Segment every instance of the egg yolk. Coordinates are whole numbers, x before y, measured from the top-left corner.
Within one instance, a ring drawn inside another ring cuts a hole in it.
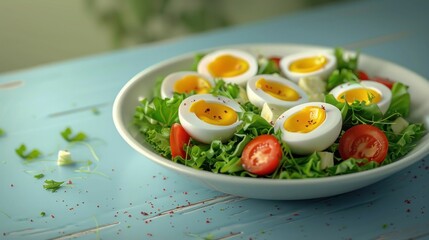
[[[307,106],[287,119],[285,121],[283,125],[284,129],[290,132],[304,133],[308,133],[314,130],[318,127],[325,121],[326,117],[326,112],[323,107],[311,106]]]
[[[231,108],[223,104],[217,103],[207,102],[204,100],[200,100],[192,104],[190,108],[190,112],[195,113],[198,118],[207,123],[215,125],[223,126],[227,126],[232,124],[236,122],[238,118],[237,113]]]
[[[267,81],[266,79],[262,78],[256,82],[256,88],[262,89],[265,92],[275,98],[286,101],[295,101],[301,98],[298,92],[291,88],[286,85],[284,85],[280,83],[272,81]]]
[[[367,105],[371,103],[377,103],[381,101],[382,96],[376,91],[371,89],[365,88],[355,88],[342,92],[337,98],[337,100],[341,102],[345,102],[345,101],[350,104],[354,102],[354,101],[358,101],[360,102],[364,101]]]
[[[173,91],[179,93],[191,93],[189,92],[194,91],[198,94],[208,93],[211,87],[210,83],[207,80],[196,75],[188,75],[180,79],[174,84]]]
[[[247,61],[244,59],[240,58],[230,55],[222,55],[218,57],[215,60],[208,64],[208,69],[212,76],[217,77],[234,77],[240,75],[244,73],[249,69],[249,65]]]
[[[316,71],[321,69],[328,63],[328,59],[326,57],[322,56],[313,56],[315,57],[311,57],[299,59],[292,62],[289,67],[289,70],[293,72],[300,73],[308,73]]]

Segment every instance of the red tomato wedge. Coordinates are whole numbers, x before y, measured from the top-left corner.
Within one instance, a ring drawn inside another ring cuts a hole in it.
[[[367,73],[361,70],[359,70],[357,74],[358,74],[358,78],[361,80],[369,80],[378,82],[384,85],[390,89],[392,89],[394,83],[395,82],[387,78],[380,77],[374,76],[376,77],[369,77]]]
[[[341,138],[339,142],[339,151],[340,155],[343,160],[347,160],[348,158],[365,159],[379,163],[383,162],[387,155],[388,147],[388,141],[386,136],[383,131],[376,127],[371,125],[362,124],[354,126],[346,131]]]
[[[172,157],[173,158],[177,156],[181,156],[182,158],[186,159],[186,151],[184,150],[184,146],[188,145],[190,140],[190,136],[185,130],[179,123],[174,123],[171,128],[170,133],[170,145]]]
[[[379,77],[372,77],[370,80],[378,82],[384,85],[390,89],[392,89],[394,82],[391,80],[387,78]]]
[[[369,80],[369,77],[366,72],[365,72],[361,70],[360,70],[356,73],[358,73],[358,78],[361,80]]]
[[[244,169],[249,172],[260,176],[267,175],[273,173],[276,169],[280,163],[282,157],[282,153],[281,146],[278,140],[274,136],[270,135],[261,135],[256,137],[247,144],[244,149],[241,158],[241,162]]]

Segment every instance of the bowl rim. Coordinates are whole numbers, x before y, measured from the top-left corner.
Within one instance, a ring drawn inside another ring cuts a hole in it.
[[[424,141],[429,137],[429,133],[425,134],[416,146],[423,145],[417,149],[415,148],[410,152],[396,161],[386,165],[360,172],[318,178],[286,179],[254,178],[228,175],[204,170],[195,169],[172,161],[161,156],[151,149],[145,147],[126,130],[127,125],[123,120],[121,116],[121,107],[124,102],[126,94],[135,84],[149,72],[172,65],[176,62],[192,59],[197,53],[214,51],[218,49],[231,48],[245,49],[248,48],[292,48],[314,50],[333,50],[335,47],[288,43],[248,43],[244,44],[239,44],[220,46],[196,50],[167,59],[152,65],[144,69],[131,78],[121,89],[115,98],[112,110],[112,115],[114,124],[121,137],[135,150],[150,160],[169,169],[174,170],[182,174],[193,176],[211,181],[224,182],[234,182],[238,184],[254,185],[287,186],[291,185],[295,186],[306,185],[315,183],[319,184],[335,182],[345,180],[349,181],[355,179],[365,177],[369,177],[388,176],[413,164],[422,159],[428,154],[429,148],[429,141]],[[391,66],[416,77],[418,81],[429,86],[429,82],[422,76],[406,68],[384,59],[365,54],[360,53],[360,59],[364,58],[375,61],[379,61]],[[345,50],[345,53],[356,53],[353,51]]]

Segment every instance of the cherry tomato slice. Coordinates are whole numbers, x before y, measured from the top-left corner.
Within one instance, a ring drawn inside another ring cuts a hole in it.
[[[360,70],[356,73],[358,73],[358,78],[361,80],[369,80],[378,82],[382,84],[383,84],[390,89],[392,89],[394,82],[387,78],[379,77],[377,76],[373,77],[369,77],[367,73],[361,70]]]
[[[170,145],[172,157],[173,158],[177,156],[180,156],[185,159],[186,157],[186,151],[184,150],[184,146],[188,144],[190,140],[190,136],[189,135],[181,125],[177,123],[174,123],[171,128],[170,133]]]
[[[358,78],[361,80],[368,80],[370,79],[366,72],[365,72],[361,70],[359,70],[358,73]]]
[[[347,160],[348,158],[365,159],[379,163],[383,162],[387,155],[388,147],[388,141],[386,136],[383,131],[376,127],[371,125],[362,124],[354,126],[346,131],[341,138],[339,142],[339,151],[340,155],[343,160]]]
[[[390,89],[392,89],[394,82],[387,78],[379,77],[375,76],[377,77],[372,77],[370,80],[378,82],[382,84],[383,84]]]
[[[243,168],[247,171],[254,174],[261,176],[270,174],[274,172],[280,163],[282,156],[282,152],[280,144],[278,140],[274,136],[270,135],[260,135],[251,140],[245,147],[242,154],[241,161]]]

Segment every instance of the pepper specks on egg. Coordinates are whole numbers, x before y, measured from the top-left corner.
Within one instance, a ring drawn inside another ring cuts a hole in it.
[[[340,110],[331,104],[319,102],[310,102],[308,103],[301,104],[287,110],[279,117],[275,123],[274,128],[281,131],[283,141],[287,143],[293,153],[298,154],[309,154],[315,151],[322,151],[334,143],[340,133],[342,125],[342,118]]]
[[[284,108],[290,108],[297,105],[304,103],[308,101],[308,97],[306,93],[297,85],[293,82],[280,76],[270,75],[257,75],[248,80],[247,86],[247,96],[250,102],[256,106],[262,109],[264,103],[270,104]]]
[[[193,139],[205,143],[209,143],[215,140],[225,141],[233,136],[234,132],[241,122],[238,117],[238,113],[243,111],[240,105],[233,100],[225,97],[219,96],[216,97],[210,94],[202,94],[198,95],[194,95],[187,98],[183,101],[179,107],[179,120],[186,131]]]

